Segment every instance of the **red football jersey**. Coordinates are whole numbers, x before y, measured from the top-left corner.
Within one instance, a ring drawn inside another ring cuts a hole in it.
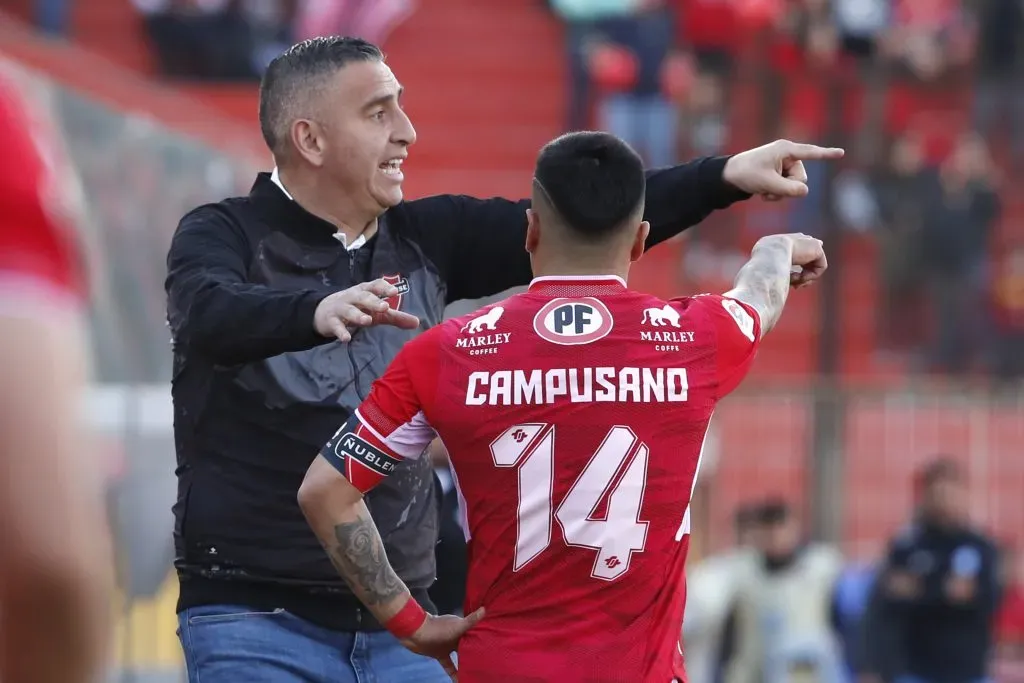
[[[81,286],[72,240],[52,210],[56,187],[53,181],[52,159],[46,159],[40,145],[39,126],[34,125],[13,85],[0,76],[0,149],[4,149],[4,162],[0,167],[0,300],[5,308],[18,307],[28,310],[44,301],[62,305],[80,300]]]
[[[685,598],[684,566],[688,546],[689,502],[699,467],[702,447],[715,404],[743,379],[759,346],[760,328],[756,313],[744,304],[713,294],[667,301],[629,290],[618,277],[588,278],[537,278],[527,291],[465,317],[444,322],[405,346],[354,416],[323,453],[364,491],[392,470],[397,459],[419,457],[437,433],[446,444],[460,497],[470,556],[466,612],[485,606],[487,616],[461,640],[459,659],[460,682],[659,682],[685,679],[679,642]]]

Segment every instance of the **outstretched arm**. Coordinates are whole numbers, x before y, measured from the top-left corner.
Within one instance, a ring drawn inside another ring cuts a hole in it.
[[[767,236],[759,240],[753,248],[750,259],[740,270],[736,277],[733,289],[724,295],[752,306],[759,314],[762,335],[772,329],[779,320],[791,286],[803,286],[816,280],[828,268],[821,241],[801,234]],[[799,266],[795,273],[793,266]]]

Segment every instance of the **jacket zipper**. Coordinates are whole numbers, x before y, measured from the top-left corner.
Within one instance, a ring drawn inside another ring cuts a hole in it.
[[[358,329],[351,332],[351,338],[346,345],[347,352],[353,372],[353,380],[358,397],[362,402],[366,397],[363,393],[359,376],[359,370],[352,346],[355,340]],[[349,283],[353,282],[356,278],[355,270],[356,264],[356,249],[347,251],[349,263]]]

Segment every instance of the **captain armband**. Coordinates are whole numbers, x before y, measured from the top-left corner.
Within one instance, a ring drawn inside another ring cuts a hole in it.
[[[334,467],[357,489],[364,493],[375,487],[383,479],[393,473],[401,459],[387,452],[380,443],[360,421],[354,413],[321,450],[320,455]]]

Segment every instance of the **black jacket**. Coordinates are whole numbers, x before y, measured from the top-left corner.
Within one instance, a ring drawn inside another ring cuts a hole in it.
[[[971,530],[942,529],[922,524],[915,524],[892,541],[886,563],[879,574],[864,622],[863,660],[858,668],[863,672],[881,674],[885,680],[894,680],[905,673],[935,683],[972,683],[985,678],[992,644],[994,614],[1000,600],[999,563],[996,548],[990,540]],[[888,580],[894,570],[915,576],[921,590],[913,597],[900,597],[891,591]],[[975,588],[972,597],[965,601],[953,601],[947,593],[947,581],[956,573],[974,578]]]
[[[343,630],[378,628],[343,584],[302,515],[295,497],[305,472],[322,445],[359,404],[403,344],[419,332],[384,327],[360,330],[347,345],[318,336],[312,325],[318,302],[331,292],[386,275],[408,287],[399,307],[420,317],[422,330],[440,322],[447,303],[492,295],[531,280],[530,263],[524,248],[527,201],[440,196],[402,203],[382,216],[377,233],[363,247],[347,252],[334,237],[335,229],[291,200],[264,174],[259,175],[249,195],[199,207],[182,218],[169,250],[166,286],[174,355],[172,387],[179,490],[174,512],[177,565],[181,582],[179,609],[206,604],[241,604],[260,609],[285,608],[319,624]],[[434,546],[437,541],[437,501],[430,464],[425,459],[407,463],[366,497],[396,571],[421,601],[435,577]],[[652,224],[649,246],[671,237],[742,196],[720,180],[725,159],[709,159],[648,174],[646,219]]]

